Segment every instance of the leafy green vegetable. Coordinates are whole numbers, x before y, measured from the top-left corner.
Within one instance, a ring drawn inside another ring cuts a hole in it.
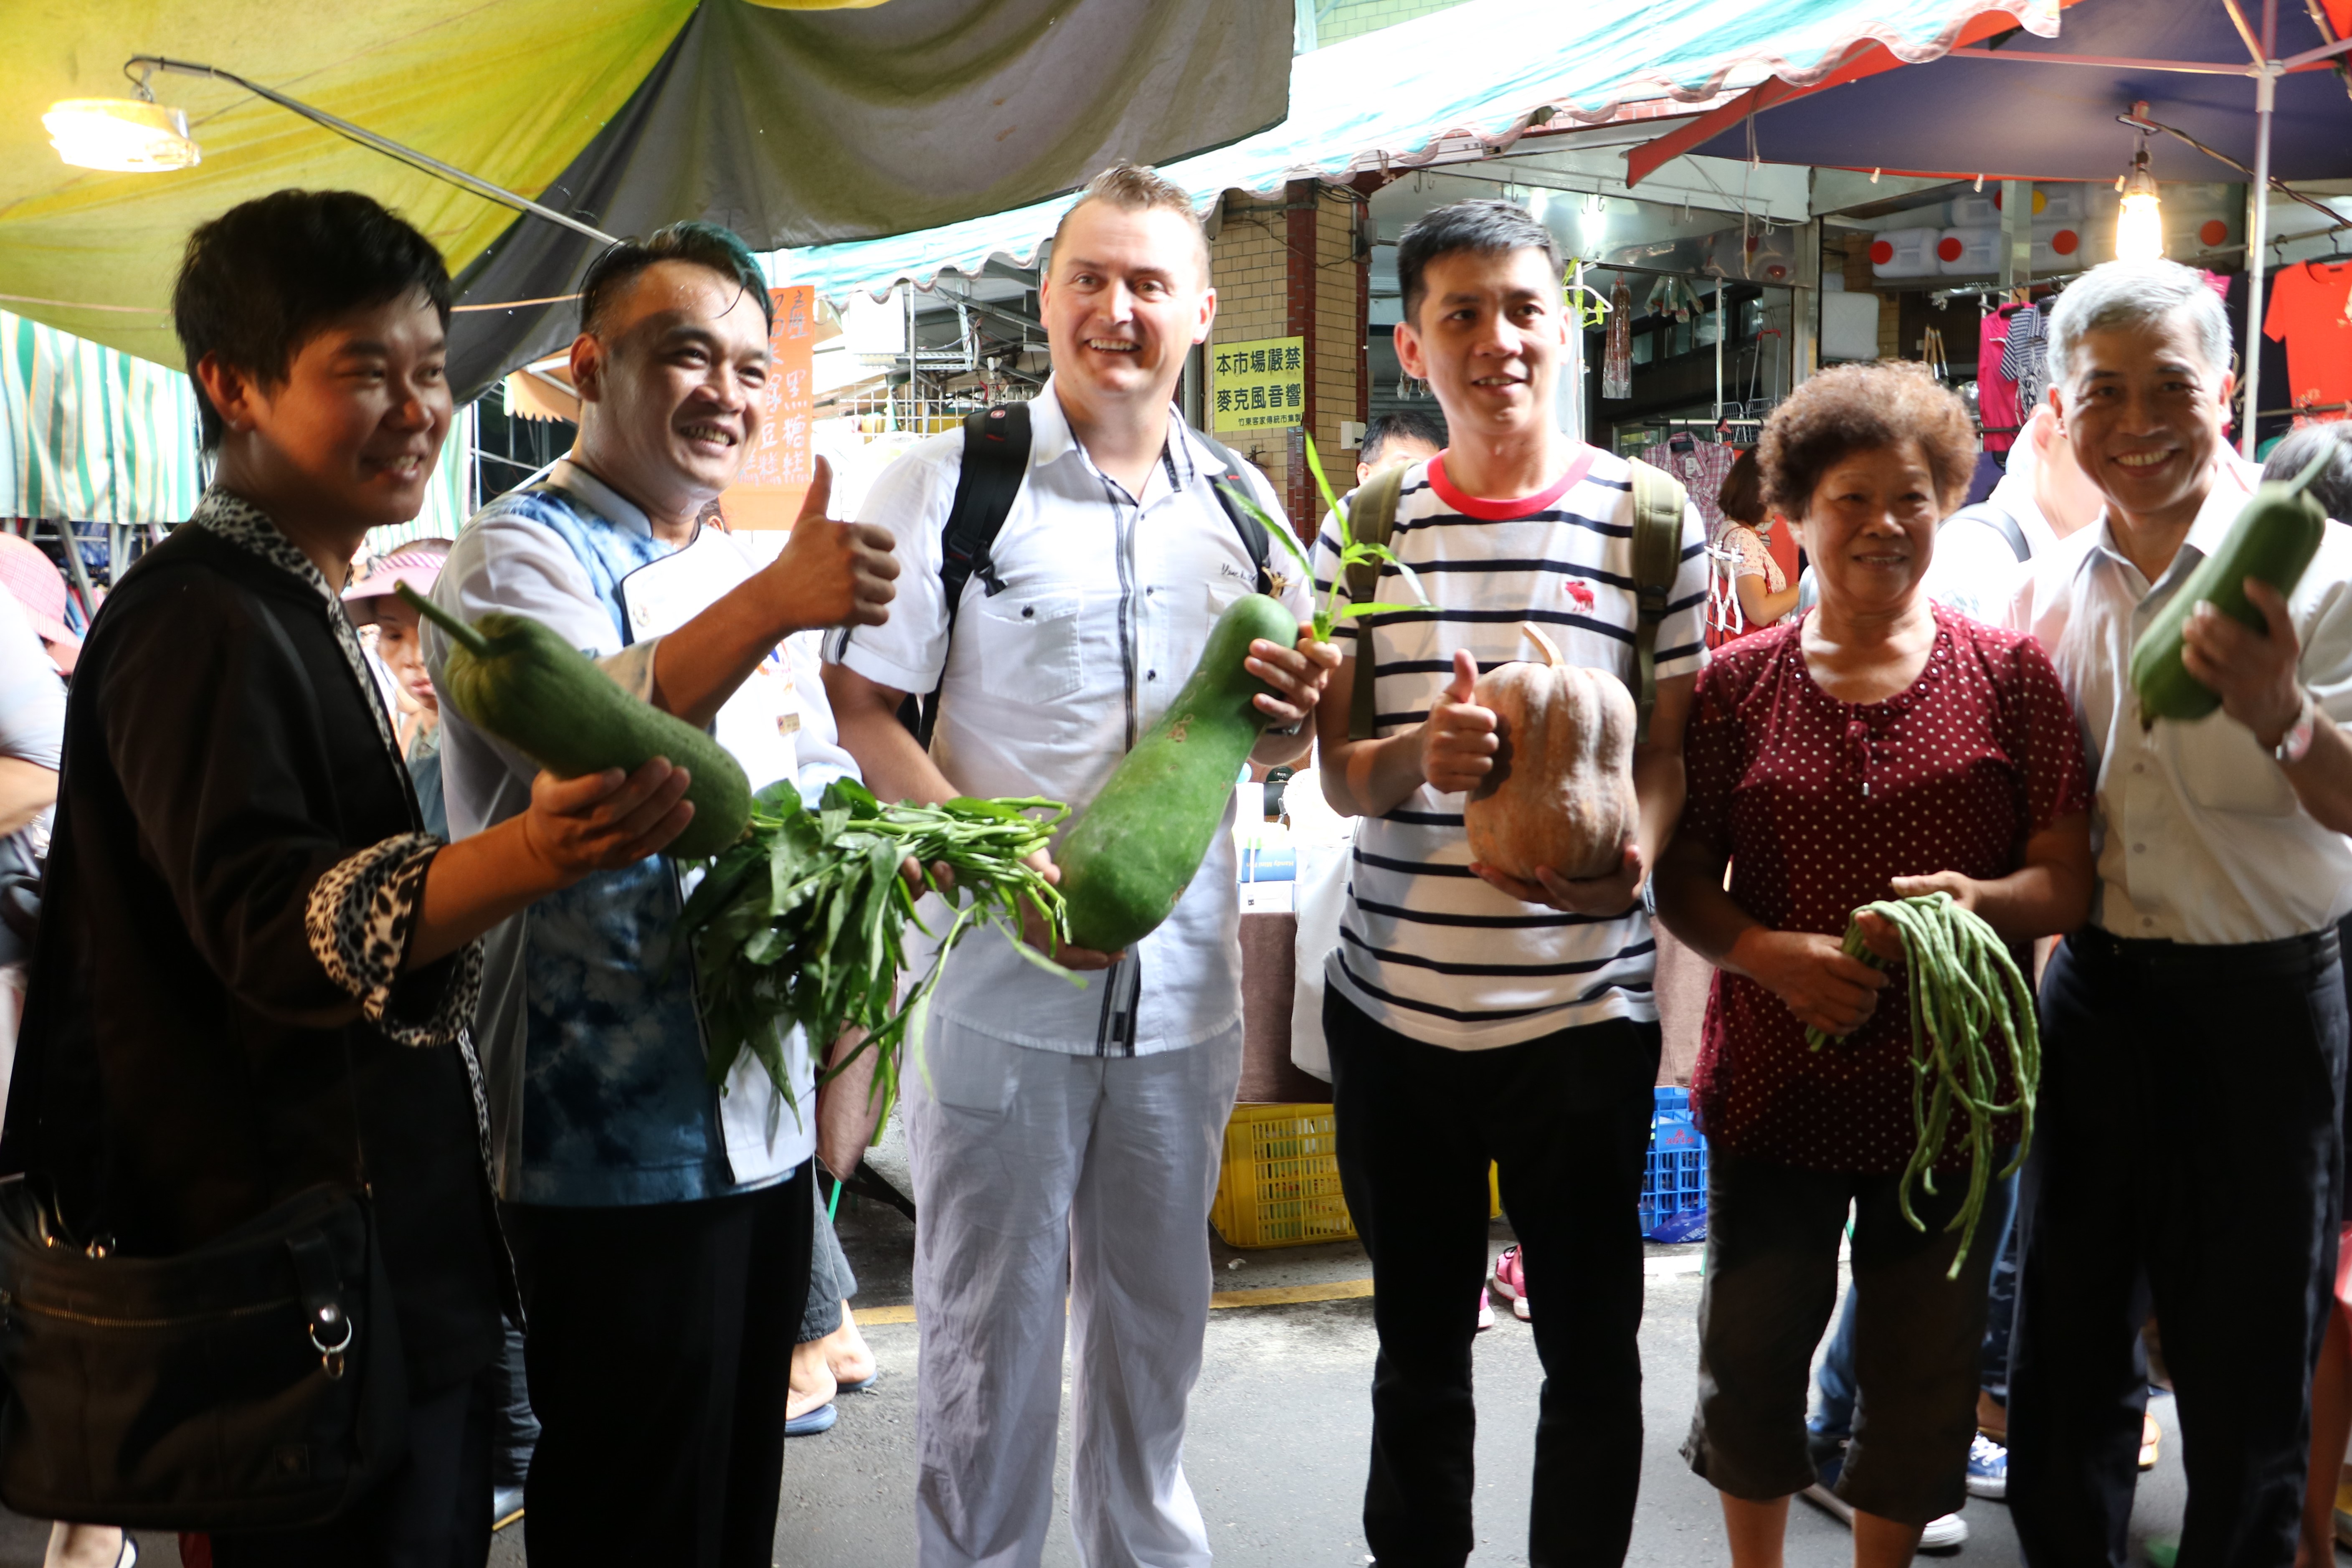
[[[1355,541],[1346,509],[1335,496],[1322,468],[1312,437],[1302,435],[1307,464],[1329,513],[1336,517],[1342,546],[1339,560],[1323,605],[1315,612],[1313,625],[1318,641],[1328,642],[1338,621],[1367,615],[1417,612],[1433,608],[1416,574],[1385,545]],[[1370,560],[1385,562],[1402,576],[1419,602],[1413,605],[1370,602],[1351,605],[1342,611],[1336,607],[1337,595],[1350,566]],[[1287,525],[1265,511],[1244,488],[1219,480],[1222,489],[1255,518],[1297,561],[1311,582],[1312,562]]]
[[[995,923],[1029,961],[1079,985],[1084,982],[1020,942],[1024,901],[1060,936],[1067,935],[1061,895],[1025,858],[1045,847],[1069,807],[1046,799],[954,799],[938,805],[885,805],[861,785],[845,778],[829,784],[815,810],[807,809],[789,779],[757,795],[747,836],[715,859],[687,904],[679,922],[694,951],[712,1082],[722,1082],[744,1049],[751,1049],[795,1110],[782,1040],[799,1024],[819,1062],[846,1028],[867,1030],[867,1039],[834,1073],[867,1049],[875,1050],[885,1113],[897,1094],[900,1049],[910,1036],[919,1044],[929,999],[948,952],[974,923]],[[916,910],[919,893],[899,872],[909,858],[919,867],[924,890],[940,893],[956,911],[929,971],[915,983],[902,1009],[895,1005],[908,922],[930,935]]]

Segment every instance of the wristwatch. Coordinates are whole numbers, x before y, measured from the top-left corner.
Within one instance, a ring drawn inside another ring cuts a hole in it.
[[[2295,719],[2273,750],[2274,759],[2284,767],[2300,763],[2307,753],[2313,742],[2318,713],[2317,704],[2307,689],[2301,691],[2301,704]]]

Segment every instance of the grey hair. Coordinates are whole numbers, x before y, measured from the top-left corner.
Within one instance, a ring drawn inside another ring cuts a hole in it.
[[[2110,262],[2095,267],[2064,289],[2048,321],[2046,354],[2052,384],[2063,388],[2068,384],[2073,359],[2084,335],[2093,331],[2156,322],[2183,310],[2188,312],[2207,365],[2217,374],[2231,371],[2233,363],[2231,327],[2222,301],[2197,270],[2168,259]]]

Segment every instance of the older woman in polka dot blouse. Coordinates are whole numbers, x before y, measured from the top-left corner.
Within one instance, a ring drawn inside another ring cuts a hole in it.
[[[1944,1230],[1966,1188],[1966,1151],[1956,1126],[1938,1196],[1913,1192],[1924,1235],[1900,1216],[1895,1188],[1914,1144],[1906,980],[1843,955],[1840,944],[1853,910],[1874,900],[1947,890],[2026,955],[2032,941],[2084,921],[2094,879],[2087,828],[2088,779],[2069,701],[2035,643],[1939,609],[1921,591],[1939,519],[1960,503],[1976,457],[1971,427],[1956,397],[1908,369],[1883,364],[1834,368],[1802,384],[1776,412],[1759,447],[1769,503],[1803,524],[1821,591],[1815,611],[1725,647],[1699,680],[1685,744],[1689,796],[1679,832],[1656,870],[1659,912],[1675,933],[1717,966],[1693,1091],[1712,1153],[1698,1406],[1685,1457],[1720,1490],[1735,1564],[1778,1563],[1789,1498],[1816,1480],[1803,1419],[1811,1359],[1836,1301],[1838,1249],[1851,1202],[1861,1418],[1835,1488],[1854,1509],[1857,1563],[1907,1563],[1925,1523],[1961,1506],[1974,1416],[1988,1273],[2014,1184],[1997,1184],[1961,1277],[1947,1280],[1958,1239]],[[1808,1026],[1837,1037],[1818,1053],[1807,1047]],[[1874,945],[1900,953],[1881,923]]]

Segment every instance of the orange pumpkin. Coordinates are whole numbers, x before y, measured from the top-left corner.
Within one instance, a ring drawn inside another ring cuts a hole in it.
[[[1610,875],[1618,868],[1637,826],[1638,811],[1630,764],[1637,721],[1634,700],[1622,682],[1607,671],[1565,664],[1551,641],[1532,625],[1521,630],[1543,650],[1544,663],[1510,662],[1492,668],[1478,677],[1473,701],[1496,713],[1499,747],[1493,773],[1465,801],[1465,824],[1474,861],[1516,879],[1532,883],[1540,866],[1569,880]]]

